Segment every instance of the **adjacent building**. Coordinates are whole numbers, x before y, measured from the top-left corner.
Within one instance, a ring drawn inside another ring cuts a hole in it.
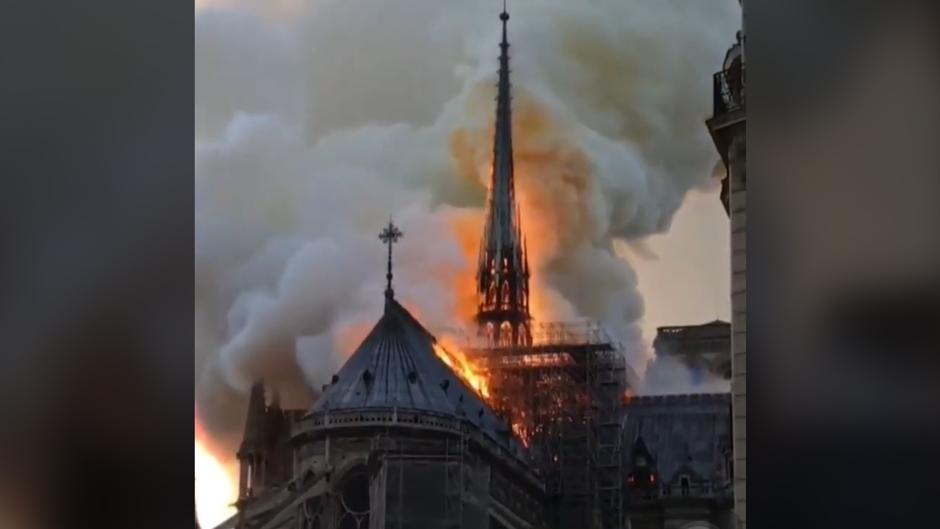
[[[734,527],[732,485],[733,481],[730,394],[722,393],[633,397],[627,407],[624,432],[624,460],[626,492],[623,496],[630,529],[690,529],[711,528],[730,529]]]
[[[722,70],[713,75],[713,114],[706,124],[727,171],[722,187],[722,201],[730,218],[731,240],[731,296],[732,314],[731,329],[732,377],[735,478],[734,492],[736,513],[742,528],[746,523],[746,375],[747,370],[746,285],[747,178],[746,169],[746,74],[745,33],[743,29],[736,35],[736,41],[727,52]]]
[[[669,358],[677,360],[689,368],[695,378],[694,383],[703,381],[709,377],[716,377],[730,380],[732,376],[731,357],[731,324],[720,320],[716,320],[708,323],[697,325],[673,326],[659,327],[653,343],[656,359]]]

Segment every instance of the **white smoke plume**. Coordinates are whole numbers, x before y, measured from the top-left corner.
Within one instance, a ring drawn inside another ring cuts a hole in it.
[[[375,236],[391,213],[406,235],[395,250],[395,293],[431,328],[453,323],[472,292],[454,288],[477,264],[459,234],[479,237],[489,160],[499,36],[498,1],[280,1],[219,0],[196,3],[196,405],[207,430],[228,439],[243,425],[243,391],[258,376],[276,384],[286,401],[304,401],[306,389],[321,387],[381,312],[386,252]],[[630,363],[643,366],[648,355],[639,332],[643,303],[632,266],[613,251],[615,240],[631,243],[667,229],[687,190],[707,185],[717,158],[703,123],[711,110],[711,75],[718,67],[740,17],[737,1],[516,0],[510,3],[510,31],[516,165],[526,231],[537,268],[533,295],[543,317],[587,317],[601,320],[626,346]]]
[[[730,380],[721,377],[701,368],[692,368],[681,360],[667,355],[658,356],[649,363],[639,384],[635,391],[639,395],[651,395],[697,393],[726,393],[730,391]]]

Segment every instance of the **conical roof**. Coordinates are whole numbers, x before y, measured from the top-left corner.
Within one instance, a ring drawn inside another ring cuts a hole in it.
[[[437,356],[434,350],[436,339],[402,306],[392,298],[387,297],[383,316],[344,365],[311,408],[311,413],[334,412],[375,409],[391,409],[417,411],[467,420],[501,444],[517,444],[511,436],[498,434],[500,429],[505,430],[505,422]]]

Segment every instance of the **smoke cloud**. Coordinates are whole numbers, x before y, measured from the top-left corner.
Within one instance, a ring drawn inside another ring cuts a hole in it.
[[[395,249],[395,294],[432,329],[459,323],[473,306],[472,283],[490,160],[499,33],[497,2],[344,0],[318,2],[221,0],[196,4],[196,401],[202,423],[218,439],[232,439],[243,423],[245,389],[259,376],[276,386],[286,404],[302,405],[336,370],[381,313],[385,255],[376,235],[391,213],[406,235]],[[716,157],[702,121],[710,114],[711,79],[739,22],[738,2],[516,0],[511,4],[510,36],[517,182],[534,275],[532,301],[537,319],[583,317],[600,320],[625,346],[628,360],[638,370],[650,356],[639,326],[645,308],[634,269],[614,249],[666,230],[688,190],[708,186]]]
[[[651,395],[693,393],[726,393],[730,391],[730,380],[721,377],[701,368],[693,368],[677,358],[666,355],[658,356],[649,363],[636,389],[636,394],[643,395]]]

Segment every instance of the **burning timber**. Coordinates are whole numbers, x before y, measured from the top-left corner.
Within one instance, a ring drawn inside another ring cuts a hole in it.
[[[553,527],[621,527],[623,520],[621,439],[624,405],[629,369],[619,348],[598,326],[588,323],[556,323],[532,324],[531,344],[500,345],[484,340],[468,340],[467,350],[481,371],[488,373],[490,402],[498,413],[510,419],[514,432],[529,449],[531,460],[544,480],[550,506],[547,515]]]

